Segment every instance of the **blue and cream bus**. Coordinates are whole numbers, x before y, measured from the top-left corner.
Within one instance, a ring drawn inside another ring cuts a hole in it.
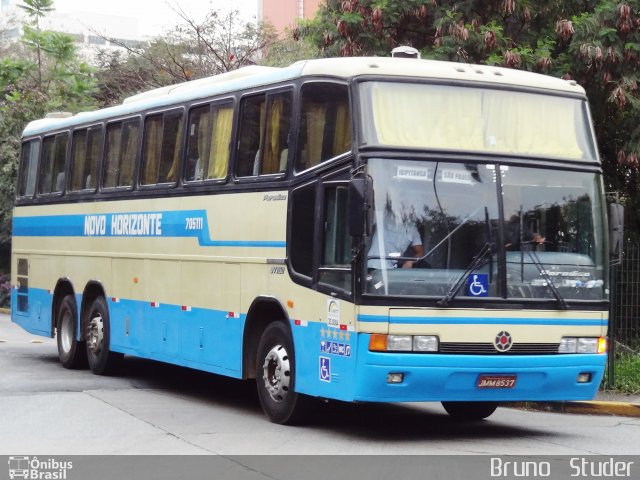
[[[56,337],[60,361],[68,369],[87,365],[98,375],[109,373],[126,354],[242,379],[255,379],[261,405],[272,422],[299,422],[313,397],[351,402],[439,401],[451,415],[472,419],[489,417],[500,402],[591,399],[597,391],[605,367],[608,317],[608,239],[601,171],[584,90],[574,82],[507,69],[404,58],[342,58],[303,61],[284,69],[253,66],[214,77],[141,93],[114,107],[75,115],[59,114],[30,123],[24,131],[13,225],[12,320],[33,334]]]

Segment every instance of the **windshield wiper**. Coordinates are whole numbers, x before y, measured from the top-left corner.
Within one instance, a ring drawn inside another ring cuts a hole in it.
[[[444,307],[448,306],[458,293],[461,287],[469,274],[480,266],[488,256],[493,254],[495,248],[495,244],[487,241],[463,273],[458,278],[447,294],[440,300],[435,303],[439,306]]]
[[[568,309],[568,305],[553,282],[547,271],[540,260],[535,251],[531,251],[527,250],[527,253],[545,281],[546,285],[550,289],[557,301],[561,309],[566,310]]]

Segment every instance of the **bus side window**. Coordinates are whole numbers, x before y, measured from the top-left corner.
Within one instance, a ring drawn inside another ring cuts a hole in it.
[[[266,97],[264,94],[243,99],[241,106],[240,122],[236,170],[236,176],[240,177],[253,176],[259,174],[256,167],[259,163],[261,155],[260,151],[261,143],[262,126],[265,120],[265,109]]]
[[[68,133],[62,133],[52,136],[46,137],[43,142],[43,155],[42,162],[40,166],[40,179],[39,194],[59,193],[63,191],[65,182],[65,168],[68,138]]]
[[[175,184],[178,178],[181,153],[181,143],[183,124],[183,111],[173,111],[149,116],[145,119],[143,148],[142,159],[143,165],[141,185],[167,184]]]
[[[236,171],[237,176],[256,176],[283,173],[286,169],[292,112],[292,92],[286,91],[251,97],[243,100],[239,136],[238,161]]]
[[[20,197],[30,198],[34,196],[36,183],[38,162],[40,149],[40,140],[30,140],[32,141],[22,143],[21,158],[20,162],[21,166],[18,193]]]
[[[189,113],[187,152],[187,160],[185,172],[185,181],[191,181],[222,179],[227,175],[231,136],[233,124],[233,107],[230,103],[220,105],[205,105],[192,108]]]
[[[139,138],[139,120],[136,118],[112,123],[107,126],[105,163],[104,168],[102,184],[104,188],[110,188],[128,186],[132,186]]]
[[[95,189],[97,173],[101,150],[102,130],[102,126],[97,126],[86,129],[77,130],[73,133],[72,142],[72,151],[70,169],[70,182],[69,191],[77,191],[91,189]]]
[[[268,96],[266,118],[266,132],[262,143],[260,163],[258,169],[258,174],[274,174],[281,173],[286,171],[286,163],[288,155],[288,143],[291,124],[292,110],[291,106],[292,102],[292,96],[291,92],[286,92]]]
[[[299,132],[298,149],[295,161],[295,172],[300,172],[317,165],[329,159],[350,151],[352,146],[352,129],[347,86],[333,83],[306,83],[301,90],[301,122]]]

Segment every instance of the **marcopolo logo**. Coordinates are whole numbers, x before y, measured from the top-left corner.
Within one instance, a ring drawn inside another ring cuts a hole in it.
[[[68,470],[72,470],[73,466],[72,461],[60,461],[50,458],[40,460],[36,457],[31,458],[27,456],[10,456],[8,461],[9,475],[11,480],[18,478],[37,480],[64,480],[68,479]]]

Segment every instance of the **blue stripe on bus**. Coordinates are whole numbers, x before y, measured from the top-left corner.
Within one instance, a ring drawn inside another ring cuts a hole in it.
[[[117,212],[102,214],[58,215],[46,216],[13,217],[13,235],[20,237],[149,237],[174,238],[197,238],[199,245],[207,247],[249,247],[284,248],[287,244],[283,241],[253,240],[217,240],[210,237],[206,210],[185,210],[181,211],[131,212]]]
[[[546,325],[569,326],[603,326],[608,324],[606,319],[563,318],[503,318],[485,317],[481,318],[477,317],[393,317],[378,315],[358,315],[358,321],[363,323],[372,322],[378,322],[398,324],[422,324],[429,325],[436,324],[459,325],[481,324],[506,325]]]

